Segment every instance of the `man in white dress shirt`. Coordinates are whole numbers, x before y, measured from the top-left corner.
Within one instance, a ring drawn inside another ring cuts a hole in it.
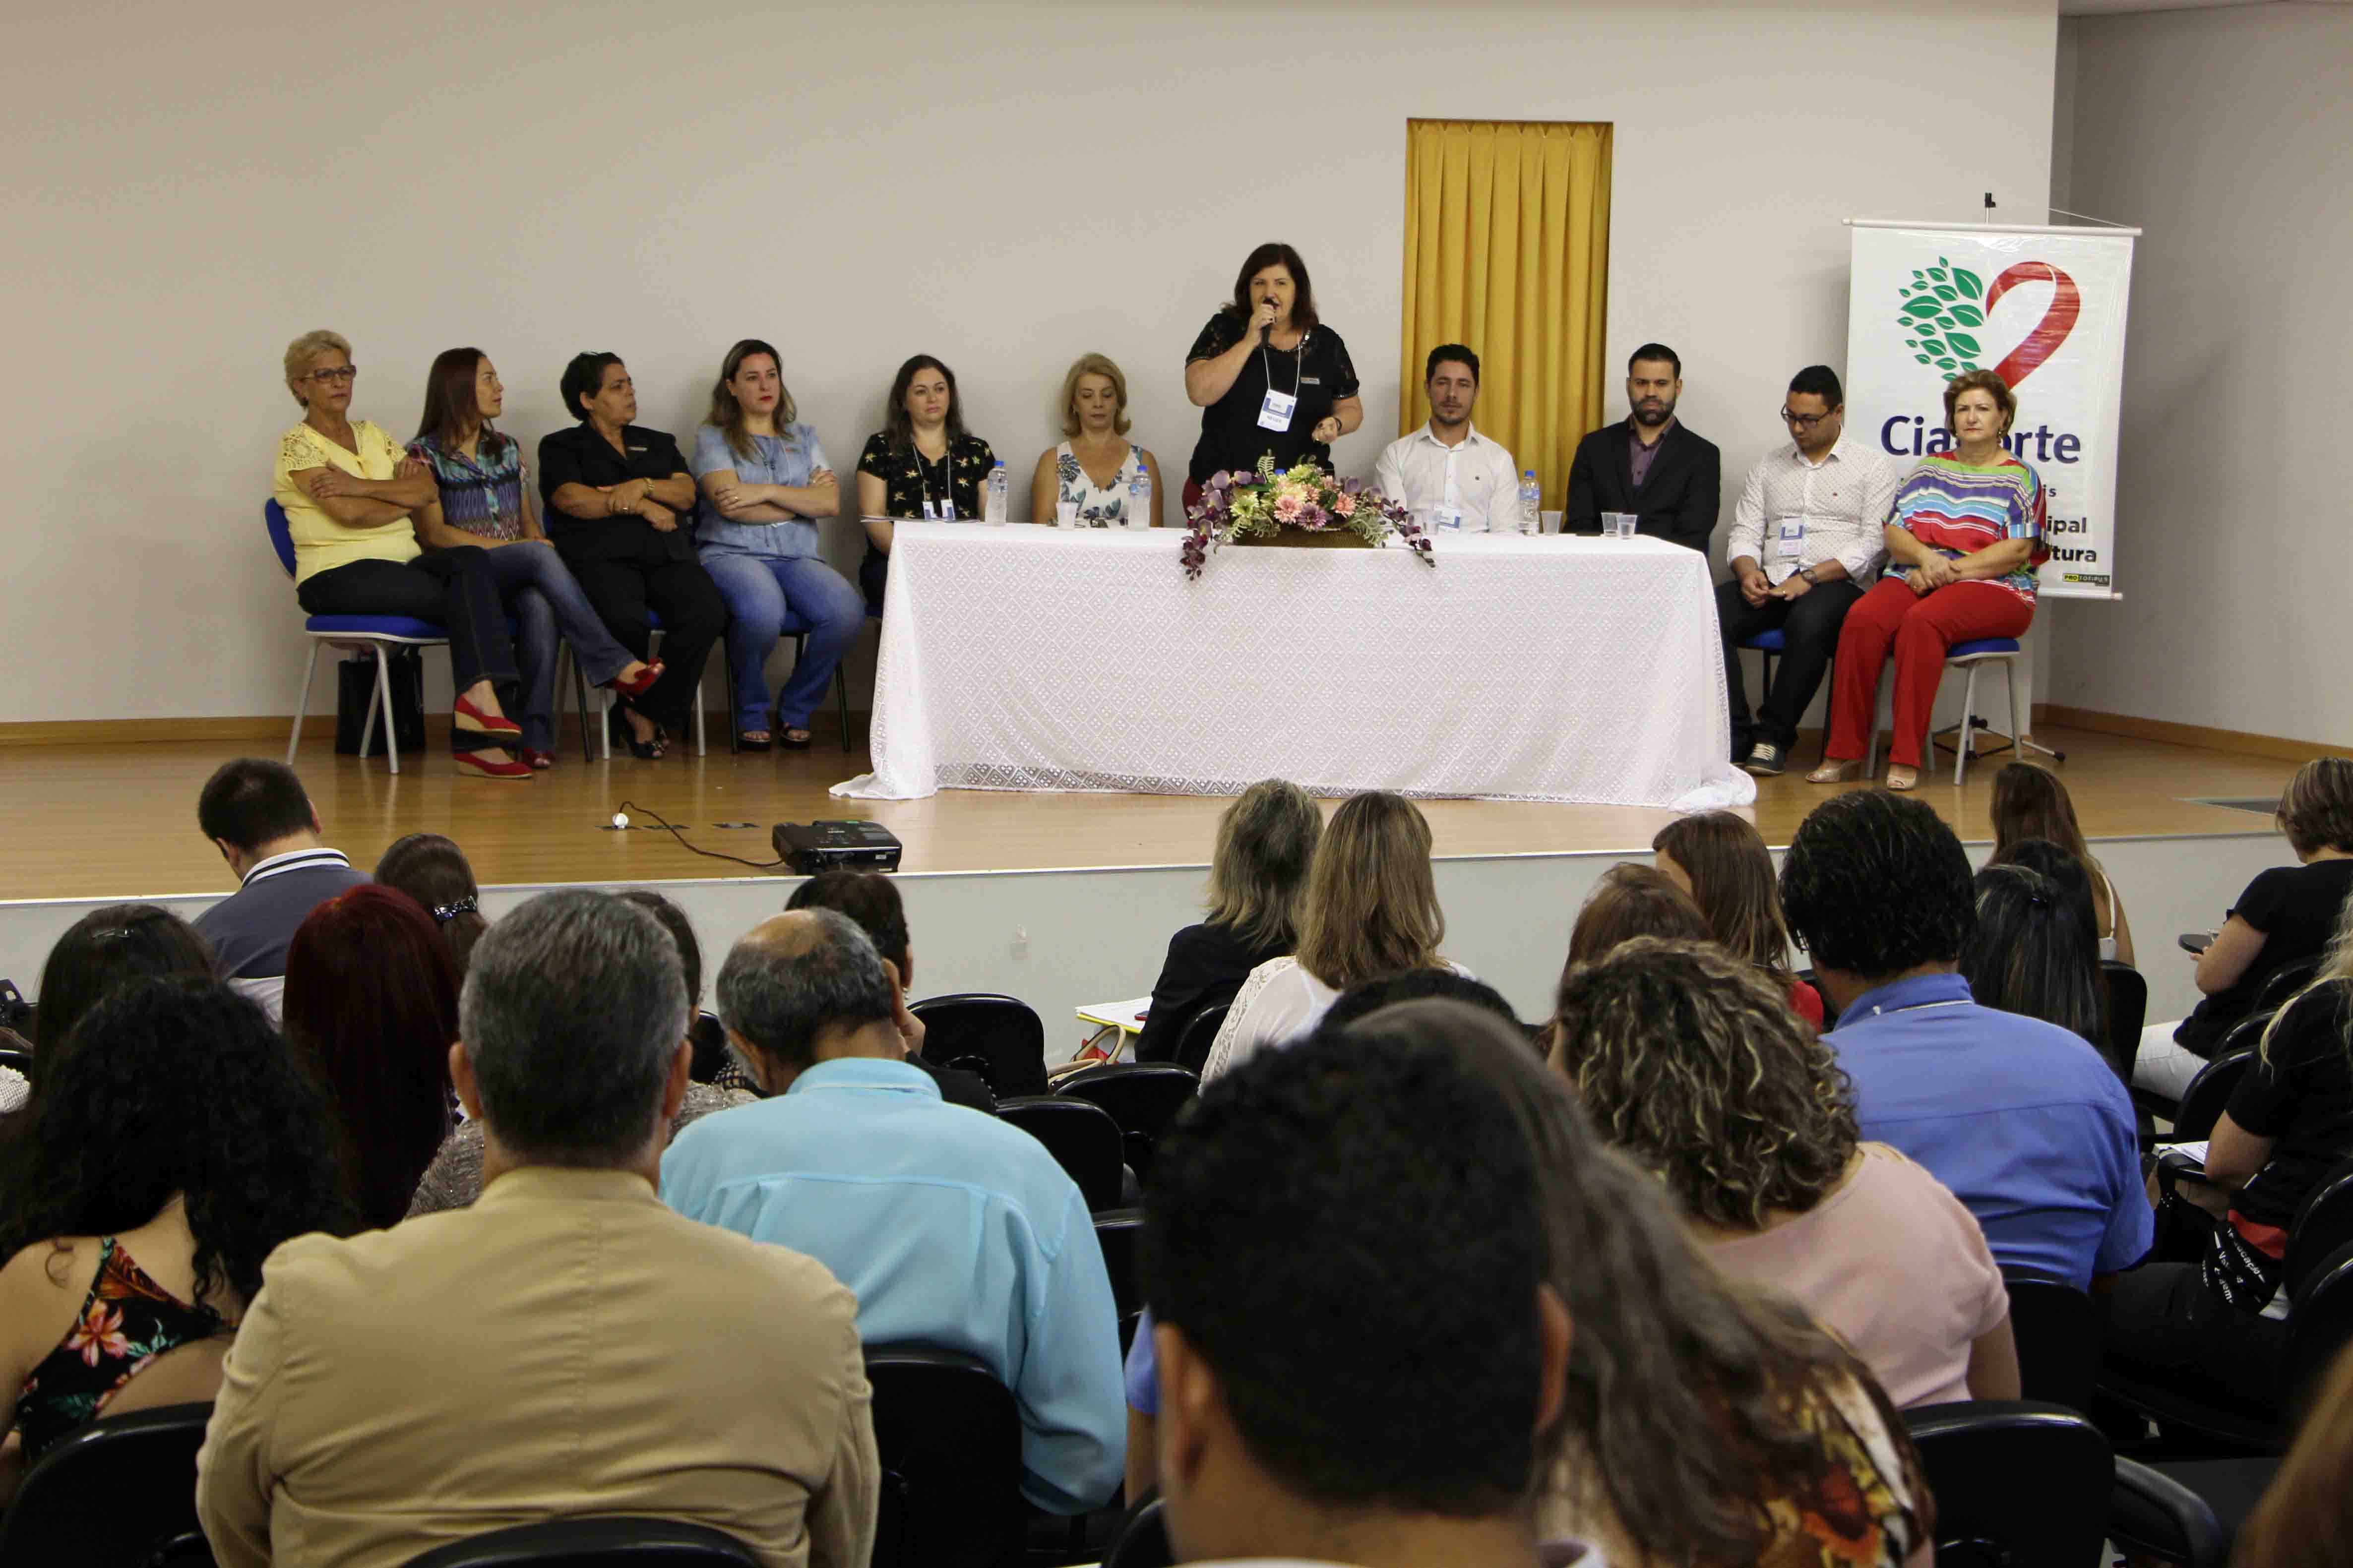
[[[1882,533],[1902,476],[1894,464],[1843,431],[1842,389],[1834,371],[1817,364],[1800,371],[1792,380],[1781,412],[1792,441],[1767,454],[1751,470],[1736,510],[1725,552],[1734,579],[1718,585],[1717,605],[1726,673],[1732,761],[1759,776],[1784,773],[1799,719],[1810,703],[1834,654],[1846,612],[1869,586],[1885,555]],[[1782,631],[1786,644],[1769,689],[1752,721],[1742,675],[1739,644],[1774,628]]]
[[[1371,484],[1388,497],[1402,502],[1430,531],[1512,533],[1523,531],[1519,473],[1509,450],[1474,430],[1471,421],[1478,393],[1480,363],[1477,353],[1462,344],[1444,344],[1431,351],[1426,363],[1426,389],[1432,414],[1426,426],[1386,447],[1376,466]],[[1535,519],[1525,520],[1532,531]]]

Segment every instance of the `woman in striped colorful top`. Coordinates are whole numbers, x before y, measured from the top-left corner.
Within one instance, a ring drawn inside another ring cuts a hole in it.
[[[1956,449],[1925,458],[1900,486],[1883,534],[1891,561],[1887,574],[1848,612],[1839,641],[1824,764],[1809,776],[1817,784],[1841,782],[1856,773],[1873,729],[1880,675],[1892,648],[1896,668],[1887,788],[1905,791],[1916,786],[1926,731],[1947,651],[1957,642],[2021,636],[2033,617],[2037,567],[2044,558],[2045,497],[2038,475],[2001,445],[2018,412],[2012,390],[1992,371],[1971,371],[1948,382],[1943,401]]]

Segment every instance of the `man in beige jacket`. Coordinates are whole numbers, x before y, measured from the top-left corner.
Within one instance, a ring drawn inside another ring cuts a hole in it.
[[[314,1234],[278,1247],[240,1327],[198,1465],[197,1510],[221,1568],[291,1564],[396,1568],[430,1548],[512,1525],[573,1515],[649,1515],[704,1524],[734,1535],[772,1568],[866,1563],[874,1541],[879,1471],[852,1296],[814,1260],[674,1215],[655,1195],[664,1131],[688,1084],[687,1001],[673,942],[644,910],[599,893],[570,889],[538,897],[491,928],[473,952],[450,1068],[467,1112],[486,1124],[485,1190],[472,1206],[342,1241]]]

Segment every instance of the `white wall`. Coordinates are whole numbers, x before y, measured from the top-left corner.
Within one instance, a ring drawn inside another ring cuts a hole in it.
[[[2353,10],[2276,4],[2228,10],[2077,18],[2070,206],[2147,230],[2137,247],[2123,410],[2117,534],[2123,605],[2067,605],[2057,613],[2046,700],[2100,710],[2339,744],[2353,731],[2353,690],[2345,683],[2345,598],[2337,588],[2349,521],[2341,478],[2344,366],[2353,362],[2353,320],[2341,289],[2353,241]]]
[[[627,355],[649,423],[689,436],[723,349],[743,334],[778,342],[798,401],[846,474],[901,358],[933,351],[958,369],[973,424],[1021,474],[1055,433],[1050,404],[1070,358],[1099,348],[1130,369],[1138,435],[1177,474],[1198,426],[1181,393],[1181,357],[1250,245],[1276,236],[1298,244],[1366,381],[1368,424],[1339,454],[1361,471],[1396,428],[1404,121],[1417,116],[1612,121],[1617,125],[1609,353],[1659,337],[1686,356],[1686,420],[1725,447],[1728,489],[1778,432],[1771,410],[1796,366],[1843,358],[1847,216],[1970,218],[1984,188],[2031,213],[2045,197],[2055,25],[2052,0],[1552,4],[1552,0],[1062,5],[1035,0],[786,9],[733,0],[501,7],[431,0],[343,16],[240,0],[198,8],[132,0],[12,17],[0,85],[15,132],[0,184],[10,229],[13,373],[0,396],[16,522],[0,539],[14,645],[42,657],[38,678],[6,682],[0,721],[286,712],[296,611],[258,535],[274,437],[297,413],[279,380],[283,343],[317,324],[345,331],[363,367],[355,411],[406,435],[433,353],[469,342],[492,353],[511,391],[507,426],[533,444],[557,419],[557,372],[581,348]],[[839,523],[837,559],[855,560],[855,522]]]

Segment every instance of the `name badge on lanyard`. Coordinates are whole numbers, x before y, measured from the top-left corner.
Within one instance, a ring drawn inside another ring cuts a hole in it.
[[[1778,523],[1771,547],[1771,558],[1778,563],[1795,563],[1803,557],[1805,531],[1802,519]]]
[[[1272,388],[1271,360],[1265,348],[1261,344],[1261,363],[1268,384],[1257,422],[1259,427],[1277,432],[1286,432],[1291,428],[1298,402],[1297,389],[1303,384],[1303,349],[1305,340],[1303,336],[1301,342],[1294,350],[1294,393],[1287,395]]]
[[[956,521],[954,500],[953,478],[948,479],[942,498],[935,503],[929,489],[928,475],[918,454],[917,459],[919,482],[923,489],[922,510],[925,521]]]

